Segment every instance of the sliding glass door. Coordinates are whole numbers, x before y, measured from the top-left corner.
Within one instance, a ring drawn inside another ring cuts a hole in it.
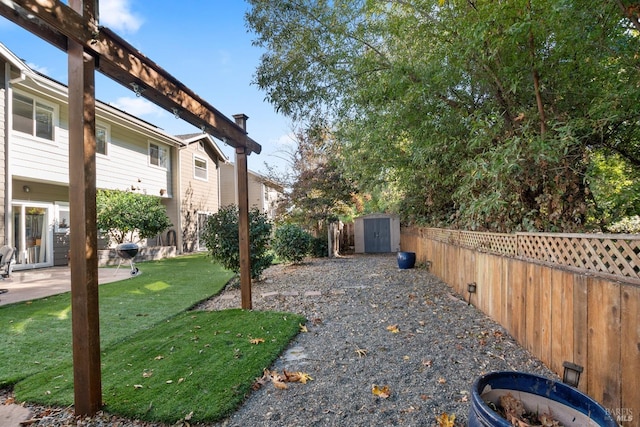
[[[12,210],[12,231],[13,245],[16,249],[16,263],[14,268],[18,269],[23,268],[30,268],[52,266],[52,222],[51,217],[52,205],[48,204],[29,203],[14,203]]]

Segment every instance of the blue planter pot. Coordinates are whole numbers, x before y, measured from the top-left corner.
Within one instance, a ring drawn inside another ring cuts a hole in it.
[[[551,413],[554,419],[558,421],[564,426],[599,426],[614,427],[618,425],[605,408],[589,397],[578,390],[565,384],[532,374],[513,372],[495,372],[484,375],[475,381],[472,391],[472,398],[468,426],[473,427],[489,426],[494,427],[511,427],[510,423],[491,408],[486,402],[490,402],[494,405],[499,406],[499,397],[510,393],[522,402],[528,412]]]
[[[398,267],[401,269],[410,269],[415,266],[416,256],[415,252],[398,252],[397,255]]]

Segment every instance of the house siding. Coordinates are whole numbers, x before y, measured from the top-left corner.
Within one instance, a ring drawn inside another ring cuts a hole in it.
[[[2,173],[0,173],[0,199],[2,202],[0,205],[0,244],[4,245],[7,243],[6,232],[5,209],[7,193],[6,195],[6,149],[7,145],[6,130],[6,104],[8,97],[6,83],[6,62],[0,60],[0,165]]]
[[[183,246],[183,251],[190,252],[198,250],[199,243],[198,238],[198,213],[217,213],[220,207],[219,176],[218,168],[219,161],[216,155],[206,143],[204,152],[198,148],[198,142],[186,146],[180,150],[180,171],[181,193],[182,197],[180,209],[181,213],[181,223]],[[207,161],[207,181],[195,178],[194,155]]]
[[[221,205],[224,206],[233,205],[237,205],[236,197],[235,176],[235,168],[233,164],[226,163],[220,165],[220,181]]]

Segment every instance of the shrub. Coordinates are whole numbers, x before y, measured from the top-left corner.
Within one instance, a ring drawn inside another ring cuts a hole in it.
[[[288,262],[299,263],[308,255],[312,238],[310,234],[304,230],[299,225],[293,224],[284,224],[275,230],[273,245],[273,249],[277,256],[283,260]]]
[[[313,237],[311,244],[311,249],[310,253],[315,257],[328,257],[328,242],[326,237]]]
[[[220,209],[218,213],[209,216],[201,237],[204,241],[210,255],[227,269],[239,274],[240,268],[239,241],[239,215],[237,206],[231,205]],[[249,213],[249,225],[251,277],[254,279],[259,278],[262,272],[271,265],[274,257],[269,252],[270,238],[272,226],[267,217],[256,209],[252,209]]]

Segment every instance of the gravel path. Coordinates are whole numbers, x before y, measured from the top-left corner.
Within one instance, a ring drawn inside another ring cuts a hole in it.
[[[279,389],[269,382],[250,395],[244,405],[230,418],[210,426],[370,426],[375,425],[438,426],[436,418],[444,413],[455,415],[456,425],[466,425],[471,398],[470,391],[474,380],[484,373],[500,370],[518,370],[556,378],[545,366],[515,342],[502,327],[452,293],[450,288],[423,268],[399,270],[394,255],[358,255],[332,259],[313,259],[301,265],[273,266],[264,272],[263,279],[253,285],[253,309],[258,310],[277,310],[303,314],[308,320],[306,333],[300,333],[271,369],[306,372],[314,379],[304,384],[290,382],[287,389]],[[31,425],[40,427],[70,425],[97,426],[147,426],[151,424],[109,418],[105,415],[88,421],[70,423],[70,410],[60,410],[50,423],[43,421]],[[229,287],[221,294],[196,308],[214,310],[240,306],[240,291],[235,285]],[[376,396],[372,392],[373,385],[388,388],[389,397]]]
[[[241,409],[220,426],[365,426],[382,425],[437,426],[436,417],[444,413],[456,415],[456,425],[466,425],[473,381],[484,373],[500,370],[519,370],[551,377],[556,376],[513,340],[502,327],[452,293],[450,288],[423,268],[399,270],[394,255],[358,255],[334,259],[315,259],[300,266],[275,266],[265,272],[263,281],[253,287],[254,309],[296,312],[306,315],[308,332],[299,334],[286,353],[279,358],[271,369],[307,372],[314,380],[304,384],[293,383],[284,391],[267,384],[249,397]],[[227,292],[207,302],[204,308],[213,309],[238,306],[240,298],[238,289]],[[372,392],[372,385],[389,386],[389,398],[376,397]],[[390,331],[394,325],[398,332]]]

